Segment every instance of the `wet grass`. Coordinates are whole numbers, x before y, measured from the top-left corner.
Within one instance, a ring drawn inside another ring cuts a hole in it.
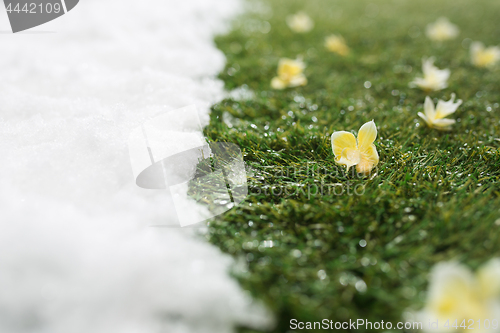
[[[428,272],[438,261],[459,260],[474,268],[500,253],[500,69],[486,70],[472,67],[467,49],[472,39],[491,45],[500,44],[500,2],[494,0],[392,1],[271,0],[235,22],[232,32],[215,41],[229,61],[221,76],[228,90],[239,88],[251,97],[228,99],[213,106],[210,124],[204,132],[211,141],[236,143],[243,149],[251,193],[245,202],[210,223],[208,239],[224,251],[236,257],[240,263],[234,273],[242,285],[274,311],[279,324],[273,332],[288,332],[291,318],[301,321],[319,321],[325,318],[336,321],[363,318],[374,321],[400,321],[402,313],[409,308],[419,309],[424,304]],[[424,92],[408,88],[408,83],[421,72],[421,58],[435,55],[437,67],[451,69],[449,88],[429,95],[434,99],[447,99],[454,93],[465,102],[453,116],[457,121],[451,132],[440,132],[427,128],[416,112],[423,110]],[[336,130],[357,131],[362,124],[374,118],[379,131],[376,143],[381,162],[370,178],[347,173],[335,163],[330,144],[330,134]],[[294,58],[299,55],[303,57],[309,82],[305,87],[274,91],[269,88],[280,57]],[[434,44],[425,37],[425,25],[445,15],[462,30],[457,40]],[[299,10],[307,12],[315,22],[315,28],[309,33],[293,34],[285,23],[285,17]],[[351,48],[351,55],[344,58],[328,52],[323,46],[324,37],[332,33],[341,33]]]

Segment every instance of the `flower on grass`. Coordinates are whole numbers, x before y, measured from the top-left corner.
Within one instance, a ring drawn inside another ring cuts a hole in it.
[[[490,67],[496,64],[500,59],[500,47],[496,46],[492,46],[485,48],[484,44],[480,42],[473,42],[470,48],[471,56],[471,60],[472,64],[478,67]]]
[[[435,59],[432,57],[428,59],[423,59],[423,70],[424,78],[417,78],[409,84],[411,88],[418,87],[426,91],[437,91],[443,89],[447,87],[447,81],[450,75],[450,69],[445,69],[441,70],[437,68],[434,64]]]
[[[459,33],[459,30],[457,26],[449,22],[448,18],[441,17],[434,23],[428,25],[426,30],[426,34],[428,38],[434,41],[443,41],[453,39],[457,37]]]
[[[465,266],[455,262],[446,262],[437,264],[431,272],[426,304],[423,310],[417,314],[417,320],[423,322],[425,331],[447,331],[451,329],[456,332],[455,324],[459,329],[464,319],[467,327],[474,328],[474,332],[498,332],[500,315],[500,259],[494,258],[480,268],[475,274]],[[437,322],[439,327],[425,327],[427,323]],[[497,320],[496,330],[491,329],[495,326],[491,321]],[[485,320],[489,320],[486,324],[489,328],[485,327]]]
[[[342,56],[345,56],[349,54],[350,50],[346,43],[344,39],[341,35],[336,35],[334,34],[327,37],[326,36],[325,43],[325,47],[330,51],[338,54]]]
[[[352,133],[345,131],[337,131],[332,134],[331,141],[333,152],[335,156],[335,160],[338,164],[346,166],[348,171],[350,167],[355,165],[358,173],[368,174],[379,162],[379,156],[375,145],[373,144],[377,136],[377,129],[373,120],[366,123],[359,129],[357,141]]]
[[[419,112],[418,115],[420,117],[426,122],[429,127],[434,128],[440,130],[449,130],[456,120],[450,119],[443,119],[456,111],[458,107],[462,104],[462,100],[457,100],[456,104],[454,102],[456,95],[451,93],[451,99],[448,101],[439,100],[437,105],[435,109],[434,104],[429,96],[426,97],[424,105],[424,113]]]
[[[286,58],[282,58],[279,62],[278,67],[278,76],[273,78],[271,82],[271,87],[274,89],[284,89],[288,87],[293,87],[302,86],[307,84],[307,79],[303,73],[305,66],[302,60],[298,58],[295,60]]]
[[[287,24],[292,31],[298,33],[303,33],[308,32],[312,30],[314,26],[314,22],[312,20],[306,13],[302,12],[301,12],[296,13],[296,14],[288,16],[286,19]]]

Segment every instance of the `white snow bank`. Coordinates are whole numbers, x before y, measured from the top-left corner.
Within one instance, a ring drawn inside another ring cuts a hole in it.
[[[79,5],[65,16],[31,31],[14,35],[1,33],[0,74],[0,332],[73,333],[231,332],[235,324],[266,326],[269,322],[268,314],[253,302],[226,273],[232,260],[185,229],[152,228],[148,225],[168,223],[170,213],[163,204],[164,193],[141,189],[135,185],[128,156],[127,143],[129,132],[151,117],[194,103],[201,111],[202,124],[207,125],[209,106],[224,96],[222,82],[213,78],[223,67],[225,59],[212,42],[214,34],[223,31],[225,22],[241,9],[239,0],[129,1],[119,0],[82,0]],[[5,12],[0,9],[0,31],[10,30]]]

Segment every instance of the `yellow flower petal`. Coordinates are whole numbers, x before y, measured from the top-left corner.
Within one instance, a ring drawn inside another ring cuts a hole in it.
[[[432,126],[433,127],[439,130],[450,130],[452,125],[455,124],[456,121],[453,119],[438,119],[433,121]]]
[[[431,278],[430,289],[428,293],[427,308],[429,312],[433,314],[433,317],[444,321],[448,320],[452,321],[456,319],[460,322],[464,319],[473,318],[477,320],[491,318],[490,305],[487,299],[482,298],[479,289],[478,281],[469,269],[457,263],[443,263],[437,265],[434,269]]]
[[[435,58],[431,58],[427,59],[423,59],[423,66],[422,66],[424,77],[422,78],[417,78],[408,85],[413,88],[418,87],[426,91],[437,91],[442,89],[447,88],[447,81],[450,75],[450,69],[445,69],[441,70],[434,66]]]
[[[349,161],[354,165],[359,163],[361,159],[361,155],[358,149],[354,148],[344,148],[341,154],[341,158],[347,159]]]
[[[283,58],[284,59],[280,59],[278,66],[278,76],[283,79],[287,80],[302,73],[305,67],[305,66],[302,61]]]
[[[422,118],[426,123],[429,126],[433,125],[432,124],[431,122],[424,113],[420,112],[418,112],[418,116]]]
[[[373,144],[367,147],[365,147],[362,151],[360,148],[361,157],[360,161],[357,165],[356,168],[358,173],[369,174],[374,167],[379,164],[379,156],[375,146]]]
[[[489,67],[493,66],[496,62],[500,61],[500,47],[495,46],[491,46],[487,48],[480,42],[473,42],[471,45],[471,61],[475,66],[480,67]]]
[[[371,146],[375,140],[377,136],[377,129],[375,124],[373,120],[371,121],[366,123],[362,126],[361,127],[358,134],[358,147],[362,150]]]
[[[345,165],[348,171],[351,166],[357,165],[361,160],[361,155],[359,151],[355,148],[346,148],[342,151],[340,159],[336,161],[338,164]]]
[[[286,58],[282,58],[279,62],[278,67],[278,76],[272,79],[271,84],[272,89],[284,89],[288,87],[293,87],[302,86],[307,84],[307,79],[303,73],[305,66],[304,62],[299,58],[295,60]]]
[[[357,149],[356,138],[352,133],[345,131],[338,131],[333,133],[331,137],[331,141],[333,152],[337,161],[341,158],[343,150],[347,148]]]
[[[455,112],[462,103],[462,100],[458,99],[456,103],[454,103],[456,96],[453,92],[451,95],[451,99],[448,101],[439,100],[436,109],[435,119],[440,119],[445,117]]]
[[[427,124],[430,127],[441,130],[449,130],[450,128],[456,121],[452,119],[445,119],[445,117],[455,112],[460,105],[462,104],[462,100],[457,100],[457,102],[454,102],[456,95],[452,93],[451,95],[451,99],[448,101],[439,100],[436,108],[434,104],[431,99],[427,95],[424,105],[424,114],[420,112],[418,114]]]
[[[429,289],[427,295],[427,303],[424,310],[417,314],[417,318],[424,319],[428,322],[438,320],[441,324],[449,320],[450,324],[455,321],[459,323],[465,320],[471,319],[484,321],[485,319],[498,318],[500,306],[498,296],[500,296],[500,259],[496,258],[480,268],[475,275],[466,267],[455,262],[440,263],[434,267],[430,279]],[[476,332],[488,332],[483,327]]]
[[[303,12],[296,13],[298,14],[288,16],[286,20],[287,24],[293,32],[302,33],[307,32],[313,29],[314,25],[314,23],[310,17],[305,13]]]
[[[431,121],[435,119],[435,108],[434,104],[429,96],[427,96],[425,100],[424,107],[424,112],[428,120]]]
[[[479,269],[476,274],[478,282],[479,283],[482,296],[486,299],[496,298],[496,297],[500,296],[500,258],[496,258],[491,260],[486,264]]]
[[[462,317],[464,311],[463,307],[473,302],[474,284],[474,278],[471,272],[465,267],[456,263],[442,263],[435,267],[431,275],[431,282],[428,294],[427,306],[429,310],[441,318],[448,318],[455,317],[458,319]]]
[[[335,161],[339,164],[347,166],[347,171],[352,166],[356,165],[356,168],[359,173],[368,174],[379,161],[379,156],[375,146],[373,143],[377,136],[377,129],[374,120],[363,125],[360,129],[357,142],[354,135],[345,131],[334,132],[331,137],[332,143],[332,147],[335,157]]]
[[[427,25],[426,33],[429,39],[436,41],[443,41],[447,40],[452,39],[458,36],[459,32],[458,27],[448,21],[448,19],[444,17],[440,17],[435,23]]]
[[[281,90],[285,88],[286,88],[286,83],[283,81],[278,77],[274,77],[271,82],[271,87],[274,89]]]
[[[325,38],[325,47],[330,51],[338,54],[344,56],[348,55],[350,51],[349,47],[347,46],[343,37],[339,35],[332,35]]]
[[[307,79],[304,74],[299,74],[299,75],[292,77],[289,82],[288,86],[291,87],[303,86],[307,84]]]

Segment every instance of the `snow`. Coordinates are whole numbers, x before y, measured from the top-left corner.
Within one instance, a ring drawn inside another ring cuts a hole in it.
[[[242,10],[239,0],[132,1],[116,0],[82,0],[72,11],[57,20],[23,33],[11,34],[5,11],[0,10],[0,178],[0,332],[19,333],[81,333],[232,332],[235,324],[265,327],[271,323],[269,312],[249,297],[228,274],[232,259],[207,243],[191,229],[167,228],[151,228],[157,224],[167,224],[174,218],[164,203],[165,195],[161,190],[142,189],[135,185],[127,147],[129,133],[147,120],[175,109],[193,104],[199,108],[202,126],[207,125],[209,106],[224,97],[223,84],[214,77],[223,69],[225,57],[213,44],[213,36],[227,29],[226,22]]]

